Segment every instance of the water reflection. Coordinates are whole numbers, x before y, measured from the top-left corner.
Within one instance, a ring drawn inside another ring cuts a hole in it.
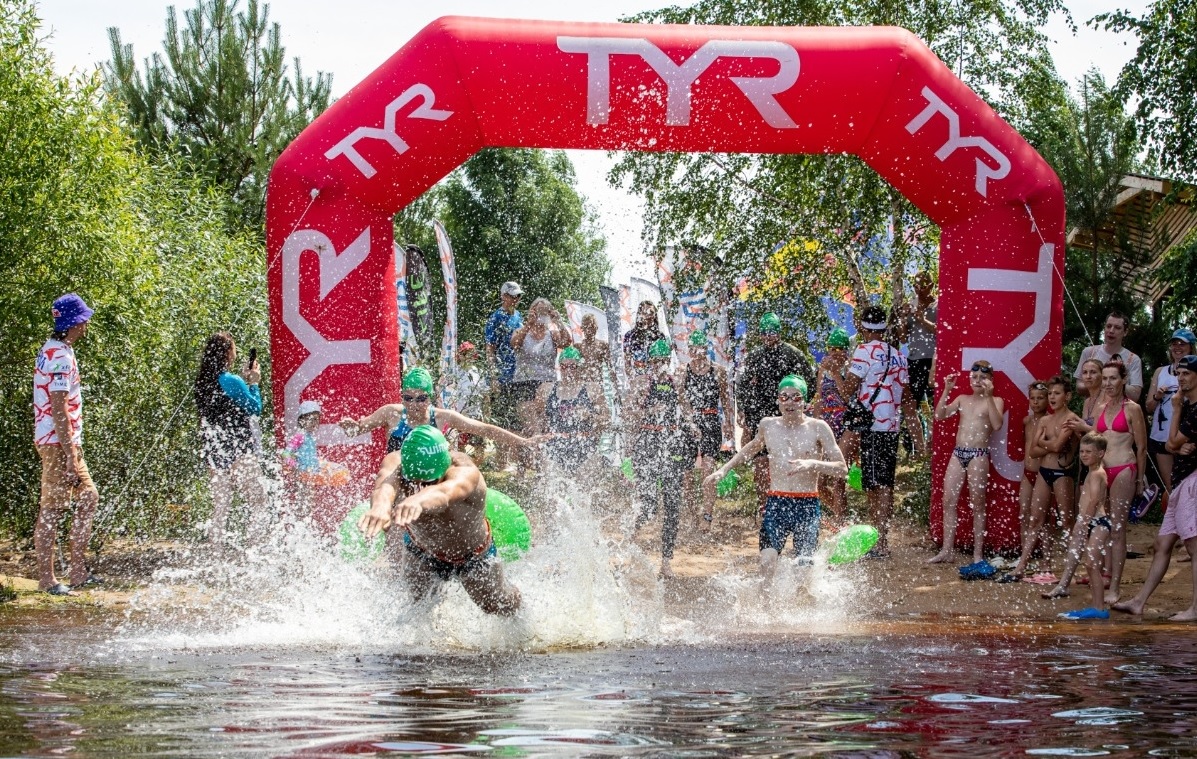
[[[918,623],[863,626],[846,635],[760,636],[716,645],[457,655],[406,655],[336,647],[127,651],[104,640],[108,627],[77,612],[5,610],[0,671],[0,754],[116,756],[275,756],[338,757],[368,755],[633,756],[1002,756],[1197,756],[1192,714],[1197,713],[1197,642],[1187,626],[1091,629],[1080,635],[1073,626],[973,627]]]

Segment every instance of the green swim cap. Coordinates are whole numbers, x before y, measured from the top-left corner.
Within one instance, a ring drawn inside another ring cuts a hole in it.
[[[416,367],[406,372],[402,380],[401,388],[405,390],[411,389],[423,391],[432,397],[434,391],[434,384],[431,374],[425,369],[421,367]]]
[[[412,430],[405,439],[401,447],[401,471],[404,478],[410,481],[428,482],[440,479],[450,466],[451,460],[448,442],[441,432],[430,425],[421,425]]]
[[[827,347],[834,348],[848,348],[850,343],[846,330],[837,327],[831,331],[826,343]]]
[[[649,346],[648,355],[649,358],[666,358],[670,357],[672,352],[670,344],[666,339],[658,339]]]
[[[774,313],[770,312],[765,314],[760,318],[759,325],[760,333],[773,334],[781,332],[781,319]]]
[[[707,346],[709,341],[705,331],[700,330],[696,330],[689,335],[688,342],[690,346],[703,347]]]
[[[582,356],[577,348],[573,346],[569,346],[562,351],[560,355],[559,361],[574,361],[580,363],[585,363]]]
[[[808,397],[808,388],[805,380],[801,377],[791,374],[784,377],[779,383],[778,390],[789,389],[798,389],[805,401]]]

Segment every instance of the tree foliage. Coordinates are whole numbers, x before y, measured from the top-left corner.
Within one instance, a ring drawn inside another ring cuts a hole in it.
[[[818,314],[817,296],[851,289],[859,300],[872,293],[900,294],[902,274],[913,258],[929,265],[938,241],[938,232],[925,216],[860,160],[850,156],[627,154],[612,172],[611,181],[625,184],[646,200],[646,246],[658,253],[671,244],[701,243],[709,252],[702,269],[718,286],[743,273],[758,279],[774,245],[795,241],[816,241],[807,260],[796,270],[791,295],[801,298],[804,313]],[[627,20],[640,22],[787,26],[796,25],[894,25],[908,28],[923,39],[962,79],[987,97],[999,112],[1016,112],[1024,97],[1023,72],[1047,58],[1042,27],[1053,13],[1067,13],[1059,0],[983,0],[849,3],[826,0],[781,0],[765,3],[736,0],[701,0],[688,7],[671,7],[642,13]]]
[[[96,310],[91,331],[78,348],[84,381],[84,451],[102,495],[97,540],[121,531],[161,533],[186,521],[191,506],[197,519],[206,509],[190,388],[202,342],[212,330],[231,328],[242,343],[266,345],[265,261],[257,242],[225,232],[227,200],[167,162],[151,163],[139,154],[114,108],[101,105],[99,77],[70,81],[54,74],[50,58],[37,40],[38,22],[29,2],[7,3],[0,15],[0,127],[0,272],[0,479],[5,491],[0,520],[7,533],[29,534],[36,514],[40,466],[32,442],[31,380],[35,355],[51,330],[50,302],[65,291],[79,292]]]
[[[268,21],[269,6],[248,0],[244,11],[238,11],[239,0],[199,0],[193,9],[184,11],[184,27],[180,28],[175,6],[168,7],[163,51],[144,60],[144,70],[138,69],[132,46],[122,43],[119,28],[109,28],[113,59],[104,67],[106,90],[124,104],[135,138],[155,156],[178,155],[190,171],[222,190],[233,201],[234,223],[262,234],[265,193],[269,171],[281,151],[330,103],[331,75],[318,72],[314,78],[304,76],[298,57],[293,61],[293,73],[287,63],[279,25]]]
[[[560,307],[565,299],[601,304],[598,288],[609,272],[604,240],[596,230],[577,189],[573,166],[564,152],[526,149],[488,149],[481,151],[398,217],[395,239],[420,245],[429,255],[435,306],[444,304],[440,275],[435,256],[436,245],[429,226],[432,218],[440,218],[452,240],[459,283],[459,327],[462,338],[480,342],[486,317],[497,306],[499,287],[506,280],[520,281],[529,297],[546,297]]]
[[[1124,98],[1137,100],[1136,120],[1146,141],[1150,156],[1164,175],[1197,182],[1197,102],[1192,95],[1197,88],[1197,4],[1190,0],[1157,0],[1150,5],[1142,17],[1137,17],[1123,10],[1096,16],[1091,23],[1110,31],[1131,32],[1139,39],[1135,57],[1123,68],[1117,90]]]

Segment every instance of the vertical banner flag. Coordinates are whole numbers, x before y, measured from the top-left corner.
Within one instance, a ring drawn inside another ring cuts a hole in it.
[[[421,352],[421,348],[431,351],[432,318],[428,285],[428,270],[423,251],[415,245],[406,245],[405,285],[413,329],[417,345],[417,353]]]
[[[612,365],[615,369],[616,381],[620,387],[624,387],[623,372],[623,360],[621,346],[622,331],[621,312],[622,291],[627,288],[618,289],[604,285],[599,287],[605,309],[605,321],[612,361]]]
[[[633,294],[630,285],[621,285],[618,292],[619,300],[618,316],[619,324],[616,339],[621,342],[624,335],[634,327],[635,318],[634,313],[636,305],[633,302]]]
[[[596,342],[608,342],[607,318],[603,310],[590,305],[570,300],[566,300],[564,304],[571,334],[575,343],[581,343],[584,337],[582,329],[582,318],[589,314],[595,318],[597,327]]]
[[[405,249],[396,243],[393,247],[395,260],[397,309],[397,318],[402,354],[402,362],[405,367],[410,367],[418,364],[417,344],[407,291],[407,253]]]
[[[440,372],[442,377],[452,375],[456,369],[457,325],[457,293],[458,289],[453,252],[448,234],[439,220],[433,220],[433,226],[441,261],[446,298],[446,315],[441,350]]]

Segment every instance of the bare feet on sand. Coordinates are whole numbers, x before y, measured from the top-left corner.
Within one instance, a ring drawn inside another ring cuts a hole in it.
[[[1136,603],[1134,599],[1124,602],[1114,603],[1110,605],[1111,609],[1136,616],[1141,616],[1143,611],[1143,604]]]
[[[1168,621],[1181,622],[1192,622],[1197,621],[1197,609],[1190,608],[1190,609],[1172,616]]]
[[[1051,591],[1042,593],[1041,597],[1045,599],[1052,599],[1069,597],[1068,589],[1058,586]]]
[[[1104,600],[1107,606],[1111,606],[1119,601],[1120,593],[1109,591],[1104,594]]]
[[[951,552],[942,552],[925,561],[926,564],[935,564],[952,562],[953,558]]]

